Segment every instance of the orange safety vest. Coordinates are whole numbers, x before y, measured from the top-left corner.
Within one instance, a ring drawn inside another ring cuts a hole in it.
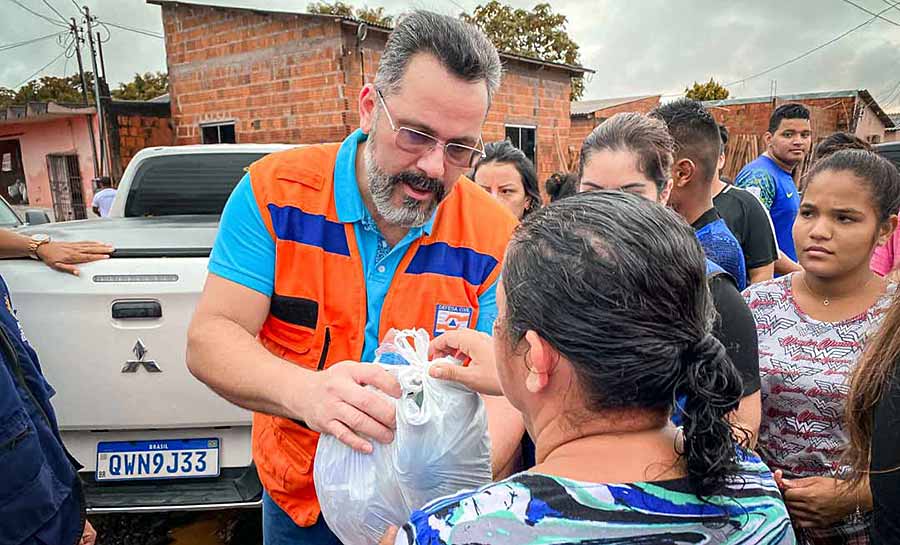
[[[260,343],[278,357],[308,369],[321,370],[340,361],[360,359],[363,349],[367,311],[366,286],[353,224],[339,222],[334,199],[334,171],[339,143],[294,149],[269,155],[250,166],[251,185],[265,224],[276,244],[275,275],[270,312],[259,334]],[[479,311],[478,298],[498,279],[504,252],[517,221],[486,192],[462,177],[438,208],[431,235],[424,234],[408,248],[397,269],[383,304],[379,339],[390,329],[423,328],[434,334],[459,327],[475,327]],[[263,486],[276,503],[300,526],[314,525],[320,512],[311,472],[319,434],[285,418],[255,412],[253,420],[253,455]]]

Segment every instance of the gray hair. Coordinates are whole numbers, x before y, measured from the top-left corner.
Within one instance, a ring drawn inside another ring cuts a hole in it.
[[[467,82],[486,81],[489,104],[501,81],[502,67],[497,50],[483,32],[473,25],[452,17],[421,10],[416,10],[402,17],[388,39],[375,78],[375,87],[387,95],[398,92],[407,67],[412,57],[419,52],[433,55],[450,73]]]

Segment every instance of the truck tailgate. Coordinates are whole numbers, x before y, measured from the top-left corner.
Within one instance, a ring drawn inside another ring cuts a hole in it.
[[[61,274],[33,260],[11,260],[0,262],[0,272],[8,283],[19,318],[30,342],[38,353],[47,379],[59,391],[53,401],[61,427],[65,430],[100,430],[229,426],[250,424],[250,414],[220,398],[192,376],[185,365],[186,332],[206,277],[207,257],[134,258],[113,258],[81,266],[81,277]]]

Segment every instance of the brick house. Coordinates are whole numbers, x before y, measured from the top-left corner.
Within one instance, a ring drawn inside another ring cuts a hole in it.
[[[57,222],[92,217],[90,204],[93,196],[93,179],[99,175],[101,163],[99,149],[100,135],[95,107],[82,104],[59,104],[52,102],[32,102],[25,105],[14,105],[0,111],[0,195],[18,209],[35,208],[45,209]],[[108,136],[107,142],[108,160],[101,161],[107,165],[115,183],[137,150],[149,146],[174,144],[174,135],[170,126],[169,104],[111,100],[102,100]]]
[[[570,129],[568,145],[568,154],[570,166],[574,166],[584,140],[596,126],[617,113],[628,112],[648,113],[660,103],[661,95],[644,95],[638,96],[612,98],[572,102],[570,112]]]
[[[345,17],[209,5],[177,0],[146,0],[162,7],[172,112],[177,144],[216,142],[261,143],[317,143],[341,140],[358,127],[357,98],[362,86],[372,80],[390,29]],[[564,167],[569,130],[571,79],[592,71],[582,67],[548,62],[510,54],[501,54],[506,72],[484,127],[485,142],[509,138],[534,159],[541,179]]]
[[[821,138],[835,131],[845,131],[850,132],[872,143],[877,143],[883,140],[886,129],[893,128],[894,123],[866,90],[843,91],[786,95],[775,97],[763,97],[740,99],[729,99],[704,103],[720,123],[725,124],[731,132],[738,134],[762,134],[767,130],[769,117],[776,107],[784,103],[795,102],[803,104],[809,108],[815,137]]]
[[[884,142],[889,142],[900,141],[900,113],[894,113],[889,115],[894,125],[894,127],[885,130],[885,135]]]
[[[724,175],[730,178],[737,174],[741,167],[763,150],[762,135],[767,131],[769,118],[776,107],[786,103],[801,103],[810,110],[814,144],[831,133],[839,131],[850,132],[871,143],[883,142],[887,130],[894,127],[894,123],[866,90],[841,91],[784,95],[776,97],[764,97],[710,101],[704,103],[719,123],[725,125],[731,134]],[[802,165],[798,172],[803,173],[808,165]]]

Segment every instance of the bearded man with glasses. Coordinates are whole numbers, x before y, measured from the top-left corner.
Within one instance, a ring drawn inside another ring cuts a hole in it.
[[[511,214],[463,175],[483,154],[482,127],[502,75],[498,53],[480,30],[453,18],[419,10],[404,17],[388,39],[374,82],[363,87],[359,96],[360,128],[339,144],[315,145],[273,154],[253,164],[232,194],[223,212],[219,233],[210,258],[208,279],[189,332],[187,362],[193,374],[229,401],[254,411],[253,454],[265,491],[263,499],[264,541],[267,545],[338,542],[322,520],[311,475],[319,433],[330,433],[357,451],[371,452],[374,440],[386,444],[394,439],[394,407],[367,384],[397,398],[401,387],[389,373],[367,363],[390,328],[424,328],[434,335],[466,327],[489,333],[496,315],[495,290],[506,245],[516,222]]]

